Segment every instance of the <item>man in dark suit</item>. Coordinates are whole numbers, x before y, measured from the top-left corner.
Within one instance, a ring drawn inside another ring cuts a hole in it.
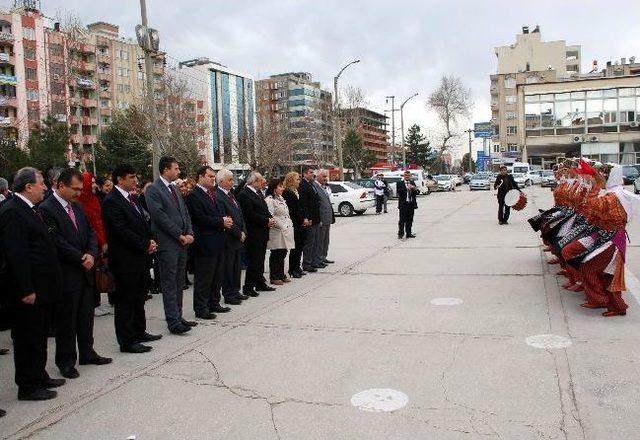
[[[225,260],[222,287],[222,293],[225,299],[226,304],[238,305],[249,297],[240,293],[241,275],[241,263],[243,244],[246,240],[247,234],[242,211],[233,193],[234,177],[232,172],[226,169],[218,170],[216,177],[217,186],[216,196],[222,215],[232,217],[233,224],[231,228],[226,229],[225,244]]]
[[[303,172],[303,177],[298,190],[301,204],[305,213],[304,217],[311,222],[310,226],[306,229],[306,238],[303,251],[303,258],[302,267],[305,272],[318,272],[316,270],[325,266],[313,266],[314,252],[317,244],[320,221],[320,200],[317,188],[315,184],[315,177],[314,170],[310,168],[306,168]]]
[[[197,323],[193,321],[188,321],[183,318],[183,288],[185,284],[185,278],[187,259],[187,246],[194,242],[192,224],[188,210],[182,196],[173,182],[179,178],[180,174],[179,164],[175,158],[169,156],[165,156],[160,159],[159,166],[160,177],[146,190],[145,197],[152,223],[152,230],[158,242],[158,251],[157,255],[160,274],[160,282],[163,298],[165,317],[169,331],[174,334],[183,334],[191,330]]]
[[[233,218],[224,215],[217,197],[215,186],[215,173],[211,167],[203,166],[197,172],[197,184],[193,191],[188,195],[186,200],[192,221],[194,233],[194,292],[193,297],[194,309],[196,317],[207,320],[216,318],[214,312],[223,313],[230,311],[230,307],[224,307],[220,305],[222,283],[225,263],[225,247],[226,231],[233,226]]]
[[[156,252],[157,246],[152,236],[148,221],[148,215],[136,200],[132,193],[136,189],[137,179],[135,170],[130,164],[118,165],[113,172],[114,189],[104,197],[102,209],[103,222],[106,230],[109,256],[109,265],[114,277],[115,285],[114,302],[114,323],[117,340],[122,352],[135,353],[149,352],[153,348],[142,343],[160,339],[162,335],[153,335],[146,332],[146,320],[144,307],[148,286],[149,265],[150,255]]]
[[[64,385],[64,379],[51,379],[45,369],[47,361],[47,330],[53,304],[60,300],[62,280],[55,243],[50,235],[46,225],[34,206],[41,201],[46,187],[41,173],[33,168],[27,167],[19,170],[14,179],[14,196],[0,208],[0,247],[4,252],[6,264],[7,282],[2,288],[6,295],[10,295],[8,300],[11,315],[13,319],[12,336],[14,346],[15,380],[19,388],[18,400],[47,400],[56,397],[57,393],[48,389]]]
[[[39,210],[55,241],[60,265],[63,277],[62,298],[56,308],[56,364],[64,377],[70,379],[76,378],[80,375],[75,367],[79,352],[79,361],[81,365],[91,364],[100,365],[111,363],[112,359],[99,356],[94,350],[93,327],[94,323],[93,272],[94,260],[98,253],[97,239],[95,233],[83,211],[76,203],[83,187],[82,174],[76,169],[70,168],[62,171],[57,180],[57,185],[52,195],[40,204]],[[76,352],[76,339],[78,347]]]
[[[398,228],[398,238],[401,239],[405,236],[406,231],[406,238],[413,238],[417,237],[412,233],[412,227],[415,209],[417,209],[417,202],[416,198],[419,192],[417,188],[413,183],[411,179],[411,171],[405,171],[403,175],[403,179],[396,184],[398,199],[399,219]]]
[[[513,175],[509,173],[506,166],[501,166],[498,175],[494,184],[494,187],[497,191],[497,197],[499,206],[498,215],[499,225],[507,225],[510,214],[510,206],[506,205],[505,200],[506,195],[510,190],[515,189],[522,193],[515,181]]]
[[[248,263],[243,290],[243,294],[249,296],[258,296],[260,291],[272,291],[276,289],[267,285],[264,275],[264,265],[269,234],[269,228],[274,226],[275,222],[262,195],[262,191],[266,185],[266,181],[260,173],[252,172],[247,179],[245,187],[239,195],[238,199],[245,219],[247,230],[247,240],[245,244]]]

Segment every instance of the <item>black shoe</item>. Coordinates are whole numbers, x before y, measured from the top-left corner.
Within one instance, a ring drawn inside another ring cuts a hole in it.
[[[67,367],[65,368],[60,368],[60,372],[62,376],[68,379],[74,379],[79,377],[79,373],[75,367]]]
[[[259,295],[259,294],[256,290],[252,289],[247,289],[242,291],[244,296],[253,297],[258,297]]]
[[[183,334],[189,332],[192,328],[183,324],[180,324],[175,327],[169,329],[170,333],[180,335],[178,334]]]
[[[194,327],[198,325],[198,323],[194,321],[189,321],[182,319],[182,324],[188,327]]]
[[[120,351],[124,353],[144,353],[148,352],[152,350],[152,346],[148,346],[138,343],[136,343],[129,346],[122,346],[120,347]]]
[[[95,357],[80,360],[79,363],[81,365],[88,365],[90,364],[95,365],[104,365],[112,363],[112,359],[111,358],[103,357],[98,355],[94,356]]]
[[[303,267],[303,269],[304,271],[313,273],[317,272],[317,269],[311,266],[306,266],[308,267]]]
[[[24,390],[19,389],[18,394],[18,400],[29,401],[38,401],[49,400],[57,397],[57,392],[44,388],[38,388],[40,389]]]
[[[304,271],[301,271],[299,272],[301,276],[305,276],[308,274]]]
[[[216,318],[216,315],[213,313],[208,312],[204,313],[197,313],[195,314],[196,318],[202,319],[205,320],[212,320]]]
[[[237,298],[240,298],[238,299],[245,301],[243,300],[248,300],[249,298],[249,296],[239,293],[237,294]]]
[[[2,409],[0,409],[0,418],[4,417],[6,415],[6,411]]]
[[[255,290],[258,292],[271,292],[276,290],[276,288],[271,287],[265,284],[266,285],[256,287]]]
[[[313,265],[311,266],[315,269],[323,269],[327,267],[329,265],[322,263],[317,265]]]
[[[5,355],[9,353],[9,349],[5,348],[1,348],[3,349],[0,349],[0,355]]]
[[[160,340],[162,337],[162,335],[155,335],[145,332],[139,337],[137,339],[138,342],[150,342]]]
[[[416,235],[414,234],[411,234],[407,235],[407,238],[416,238]]]
[[[225,304],[236,305],[241,305],[242,301],[239,297],[230,297],[224,299]]]
[[[331,264],[335,263],[335,261],[326,259],[322,262],[326,264]]]
[[[232,310],[228,307],[224,307],[219,304],[214,305],[216,306],[212,306],[208,308],[213,312],[220,313],[226,313]]]
[[[290,277],[295,278],[301,278],[303,275],[299,272],[289,272]]]
[[[57,388],[64,385],[67,381],[64,379],[59,379],[49,378],[44,382],[43,387],[48,389],[51,388]]]
[[[508,225],[509,224],[508,221],[504,221],[503,223],[504,225]]]

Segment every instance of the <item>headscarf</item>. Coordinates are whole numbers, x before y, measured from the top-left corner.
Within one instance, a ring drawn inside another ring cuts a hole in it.
[[[606,189],[605,193],[614,193],[625,210],[627,217],[627,222],[631,221],[634,213],[640,203],[640,197],[639,197],[624,189],[623,167],[619,165],[615,165],[610,170],[605,189]]]
[[[83,189],[78,199],[79,203],[88,219],[96,234],[100,250],[106,242],[106,232],[102,221],[101,206],[100,201],[97,196],[93,193],[93,175],[89,172],[82,173],[83,183]]]

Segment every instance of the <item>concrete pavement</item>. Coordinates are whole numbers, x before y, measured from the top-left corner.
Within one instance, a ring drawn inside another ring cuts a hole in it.
[[[495,199],[490,192],[461,191],[421,197],[415,223],[417,238],[403,241],[396,239],[397,211],[394,204],[388,215],[339,218],[333,229],[330,257],[338,262],[325,270],[250,300],[212,323],[202,323],[186,336],[167,335],[159,296],[147,303],[150,331],[166,335],[145,355],[120,355],[113,335],[112,316],[96,318],[96,347],[102,355],[115,357],[112,366],[79,368],[81,377],[60,388],[58,400],[31,404],[15,400],[11,356],[0,357],[0,406],[9,412],[0,422],[1,438],[72,439],[188,439],[541,439],[592,439],[635,438],[637,434],[639,376],[638,327],[640,307],[632,295],[625,296],[631,307],[626,318],[602,318],[597,311],[580,309],[581,295],[562,291],[543,258],[538,239],[525,222],[540,207],[548,207],[552,199],[548,189],[529,189],[529,204],[524,213],[513,213],[510,226],[497,226]],[[352,395],[371,389],[392,389],[407,395],[406,405],[393,394],[376,390],[372,407],[401,406],[393,412],[366,412],[352,405]],[[552,334],[567,339],[568,348],[542,349],[526,344],[527,337]],[[0,346],[10,346],[8,333],[0,333]],[[629,261],[632,268],[640,252],[631,251]],[[636,222],[630,228],[631,237],[639,237]],[[185,310],[191,310],[191,295],[185,296]],[[54,377],[57,371],[52,364],[48,370]]]

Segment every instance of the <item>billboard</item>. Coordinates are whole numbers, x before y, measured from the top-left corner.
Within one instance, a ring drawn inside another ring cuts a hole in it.
[[[490,139],[494,134],[494,128],[490,122],[482,122],[480,123],[474,123],[474,134],[475,138],[479,138]]]

